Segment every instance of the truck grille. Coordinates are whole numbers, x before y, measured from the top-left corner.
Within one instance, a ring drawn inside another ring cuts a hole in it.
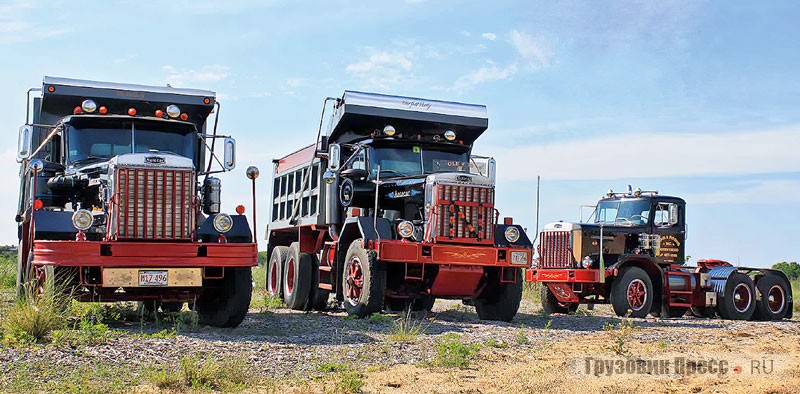
[[[116,196],[117,216],[115,222],[115,228],[112,232],[119,239],[186,240],[192,237],[193,220],[192,207],[194,176],[192,170],[176,170],[129,168],[119,168],[116,177]]]
[[[545,231],[540,233],[540,242],[538,246],[538,250],[540,258],[538,268],[574,268],[575,264],[570,240],[571,232],[567,231]]]
[[[469,243],[493,243],[494,215],[494,189],[489,187],[439,184],[434,188],[434,192],[437,197],[434,210],[426,234],[426,240],[431,241]]]

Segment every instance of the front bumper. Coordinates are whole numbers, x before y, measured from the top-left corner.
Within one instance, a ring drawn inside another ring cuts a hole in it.
[[[601,272],[599,269],[527,269],[525,275],[525,280],[529,282],[545,282],[568,283],[599,283]],[[607,278],[612,275],[613,270],[606,270],[605,274]]]
[[[380,260],[384,261],[427,264],[450,265],[479,266],[525,268],[530,266],[532,250],[527,248],[502,248],[489,245],[475,246],[423,243],[412,242],[401,240],[386,240],[376,243],[375,248],[378,252]],[[512,263],[512,253],[516,258]]]
[[[83,241],[41,241],[37,240],[34,245],[34,265],[53,266],[114,267],[249,267],[257,265],[257,245],[253,243],[204,243],[192,242],[182,243],[166,242],[105,242]]]

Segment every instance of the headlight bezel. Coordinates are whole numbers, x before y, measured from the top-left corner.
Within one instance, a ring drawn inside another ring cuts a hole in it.
[[[72,218],[72,223],[75,228],[80,231],[85,231],[89,229],[93,226],[94,222],[94,217],[90,211],[85,209],[79,209],[73,213]]]
[[[514,243],[518,242],[521,235],[521,233],[519,229],[515,226],[510,226],[505,229],[504,234],[505,239],[510,243]]]
[[[414,237],[415,227],[412,222],[407,220],[404,220],[396,225],[397,232],[400,237],[408,239]]]
[[[591,268],[594,262],[592,258],[588,255],[584,257],[581,262],[581,266],[585,269],[587,269]]]
[[[215,230],[221,234],[226,234],[232,229],[233,225],[233,220],[230,214],[223,213],[218,213],[214,218],[212,223]],[[227,220],[227,225],[223,222]]]

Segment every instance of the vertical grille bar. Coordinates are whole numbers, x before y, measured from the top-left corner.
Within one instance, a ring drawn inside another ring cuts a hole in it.
[[[116,223],[112,233],[119,239],[156,239],[174,240],[191,239],[192,213],[191,204],[193,192],[192,188],[194,173],[190,170],[173,170],[129,168],[118,168],[116,178],[117,186]]]

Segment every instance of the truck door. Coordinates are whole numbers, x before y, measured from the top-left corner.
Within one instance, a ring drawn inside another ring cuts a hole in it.
[[[654,233],[660,235],[660,241],[658,249],[656,251],[656,257],[662,262],[668,264],[677,264],[681,265],[685,263],[685,237],[684,206],[675,202],[661,201],[655,201],[653,209],[654,209],[653,224]]]

